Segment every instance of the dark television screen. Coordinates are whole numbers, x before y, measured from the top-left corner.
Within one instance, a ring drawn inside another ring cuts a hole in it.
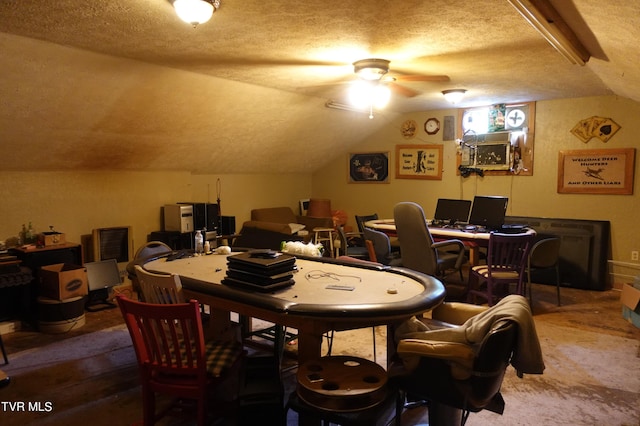
[[[458,222],[467,222],[472,204],[470,200],[444,199],[438,199],[436,209],[434,215],[434,219],[439,221]]]
[[[473,202],[471,212],[469,219],[470,224],[484,227],[490,230],[498,229],[503,226],[508,200],[509,199],[505,197],[489,196],[475,196]]]
[[[98,228],[93,230],[93,238],[94,260],[99,260],[116,259],[117,263],[129,262],[131,253],[129,248],[131,245],[131,228],[126,226],[124,227]]]

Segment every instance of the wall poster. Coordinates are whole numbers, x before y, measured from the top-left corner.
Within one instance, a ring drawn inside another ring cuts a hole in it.
[[[348,183],[388,183],[389,171],[388,158],[390,153],[386,152],[374,152],[370,153],[350,153],[349,157],[348,174],[349,172]]]
[[[610,194],[628,195],[633,194],[635,148],[624,148],[622,149],[579,150],[559,151],[557,193]]]
[[[396,145],[396,178],[401,179],[423,179],[442,180],[443,145]]]

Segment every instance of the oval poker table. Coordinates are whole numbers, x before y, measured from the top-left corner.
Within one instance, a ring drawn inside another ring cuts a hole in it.
[[[230,337],[232,332],[230,314],[234,312],[249,317],[258,318],[298,330],[298,359],[299,363],[321,356],[322,335],[331,330],[345,330],[380,325],[391,327],[388,333],[387,353],[393,353],[395,347],[392,343],[393,326],[412,316],[431,310],[444,300],[445,288],[438,279],[404,268],[383,266],[369,263],[328,258],[309,258],[295,257],[294,285],[279,290],[261,291],[222,284],[227,274],[227,257],[238,253],[227,255],[210,255],[184,258],[168,261],[166,257],[147,260],[143,268],[154,272],[173,273],[180,275],[186,299],[195,299],[211,308],[209,336]]]

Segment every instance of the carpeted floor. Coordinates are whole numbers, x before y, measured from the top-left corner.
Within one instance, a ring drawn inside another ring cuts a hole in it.
[[[502,388],[507,407],[503,416],[488,412],[472,414],[467,425],[615,425],[636,426],[640,424],[640,331],[622,319],[618,292],[614,290],[599,292],[570,289],[562,289],[562,307],[555,305],[555,288],[537,284],[534,288],[534,317],[546,364],[545,374],[539,376],[527,375],[522,379],[517,378],[513,369],[509,368]],[[13,378],[10,386],[0,390],[0,422],[3,426],[36,424],[41,425],[132,425],[141,423],[141,403],[134,355],[127,332],[117,310],[86,313],[86,325],[67,333],[54,335],[28,331],[16,332],[3,336],[11,364],[0,367]],[[348,354],[373,359],[372,328],[360,330],[336,333],[332,354]],[[426,408],[420,407],[403,412],[403,425],[427,424]],[[386,339],[384,327],[376,327],[377,362],[386,366]],[[287,390],[293,390],[295,369],[287,369],[283,376]],[[187,425],[192,423],[183,418],[172,421],[163,421],[160,425]],[[284,367],[295,366],[293,356],[285,356]],[[287,354],[295,354],[296,345],[287,345]],[[297,424],[297,417],[291,412],[288,424]]]

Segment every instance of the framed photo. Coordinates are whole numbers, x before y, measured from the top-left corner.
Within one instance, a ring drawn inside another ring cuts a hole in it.
[[[389,152],[372,152],[370,153],[349,153],[349,160],[348,169],[349,177],[349,183],[389,183]]]
[[[612,194],[629,195],[633,193],[635,150],[634,148],[616,149],[577,150],[559,151],[557,193]]]
[[[396,145],[396,178],[401,179],[421,179],[442,180],[443,149],[443,145]]]

